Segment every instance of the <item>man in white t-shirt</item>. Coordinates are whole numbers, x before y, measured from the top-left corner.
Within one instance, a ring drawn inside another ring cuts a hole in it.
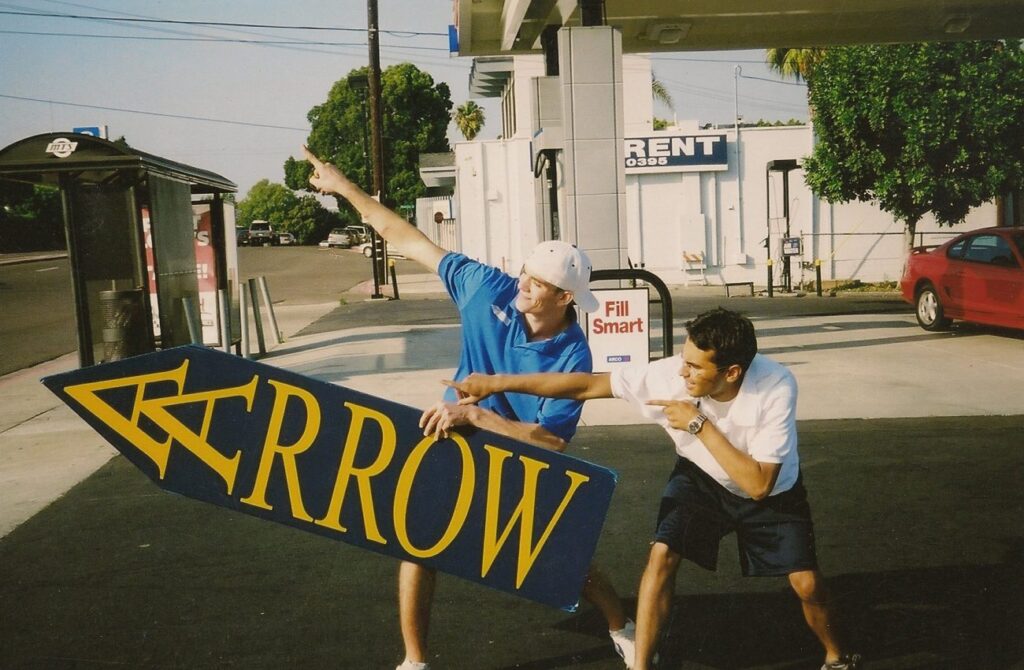
[[[797,384],[787,368],[757,353],[757,342],[752,322],[740,314],[721,308],[705,312],[686,324],[688,335],[681,356],[619,369],[610,374],[546,373],[523,375],[473,375],[451,385],[469,396],[460,402],[475,402],[495,392],[516,392],[583,400],[608,397],[625,399],[667,431],[679,457],[662,497],[655,538],[638,592],[635,661],[626,666],[643,670],[650,666],[661,630],[671,608],[677,571],[684,558],[712,571],[716,568],[719,542],[726,533],[737,532],[742,573],[748,576],[786,576],[802,604],[806,622],[825,648],[824,670],[841,670],[860,667],[860,655],[844,654],[837,639],[824,580],[818,570],[811,513],[801,479],[796,428]]]

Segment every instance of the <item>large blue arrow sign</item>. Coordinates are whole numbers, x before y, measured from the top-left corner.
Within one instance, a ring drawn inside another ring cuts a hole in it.
[[[419,410],[210,349],[186,346],[48,377],[42,382],[161,488],[430,567],[555,607],[574,610],[616,484],[613,471],[484,431],[461,431],[444,440],[424,437],[418,426]]]

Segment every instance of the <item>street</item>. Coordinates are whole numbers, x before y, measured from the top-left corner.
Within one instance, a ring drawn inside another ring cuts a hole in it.
[[[0,301],[3,317],[0,321],[0,376],[77,350],[75,315],[68,259],[62,258],[6,265],[0,264]],[[354,250],[293,247],[239,247],[239,270],[242,280],[258,276],[266,276],[274,303],[292,305],[337,302],[346,291],[372,277],[370,262]],[[409,261],[398,261],[398,272],[417,272],[419,266]]]

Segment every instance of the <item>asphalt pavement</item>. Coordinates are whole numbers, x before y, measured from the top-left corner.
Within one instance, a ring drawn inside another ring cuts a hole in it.
[[[1012,668],[1024,664],[1024,540],[1022,517],[1024,338],[1015,333],[965,326],[941,335],[920,331],[909,308],[892,295],[725,298],[723,287],[676,287],[673,292],[675,339],[682,333],[682,320],[719,303],[752,315],[763,351],[790,365],[800,385],[799,426],[805,477],[811,497],[823,570],[830,576],[851,646],[866,655],[872,668]],[[161,492],[43,389],[38,378],[77,365],[69,355],[0,379],[0,668],[392,668],[402,659],[396,613],[394,561],[332,541]],[[354,287],[342,304],[280,305],[277,318],[287,338],[262,361],[420,408],[436,399],[457,358],[457,318],[431,278],[413,275],[400,301],[367,301],[366,285]],[[742,579],[732,538],[725,539],[718,574],[687,565],[681,570],[671,629],[663,650],[666,668],[818,668],[821,656],[783,579]],[[452,578],[441,578],[431,635],[434,668],[621,668],[597,616],[587,605],[570,615]],[[569,453],[618,470],[619,482],[596,556],[632,609],[660,492],[673,460],[672,446],[657,427],[638,424],[621,402],[590,403]]]

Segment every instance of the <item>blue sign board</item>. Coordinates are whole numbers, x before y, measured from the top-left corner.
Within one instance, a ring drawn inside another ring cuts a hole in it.
[[[92,126],[90,127],[76,127],[72,129],[72,132],[78,134],[90,135],[96,137],[106,139],[107,135],[107,131],[106,126]]]
[[[454,54],[458,54],[459,48],[458,30],[456,26],[450,23],[448,27],[449,49],[450,53]]]
[[[614,472],[574,458],[483,431],[454,431],[448,439],[424,437],[418,425],[420,410],[207,348],[185,346],[47,377],[42,382],[162,489],[402,559],[409,560],[535,601],[571,611],[575,609],[615,485]]]
[[[625,170],[627,174],[639,173],[728,170],[728,153],[727,136],[723,134],[699,134],[697,135],[662,135],[649,137],[629,138],[625,139]]]

